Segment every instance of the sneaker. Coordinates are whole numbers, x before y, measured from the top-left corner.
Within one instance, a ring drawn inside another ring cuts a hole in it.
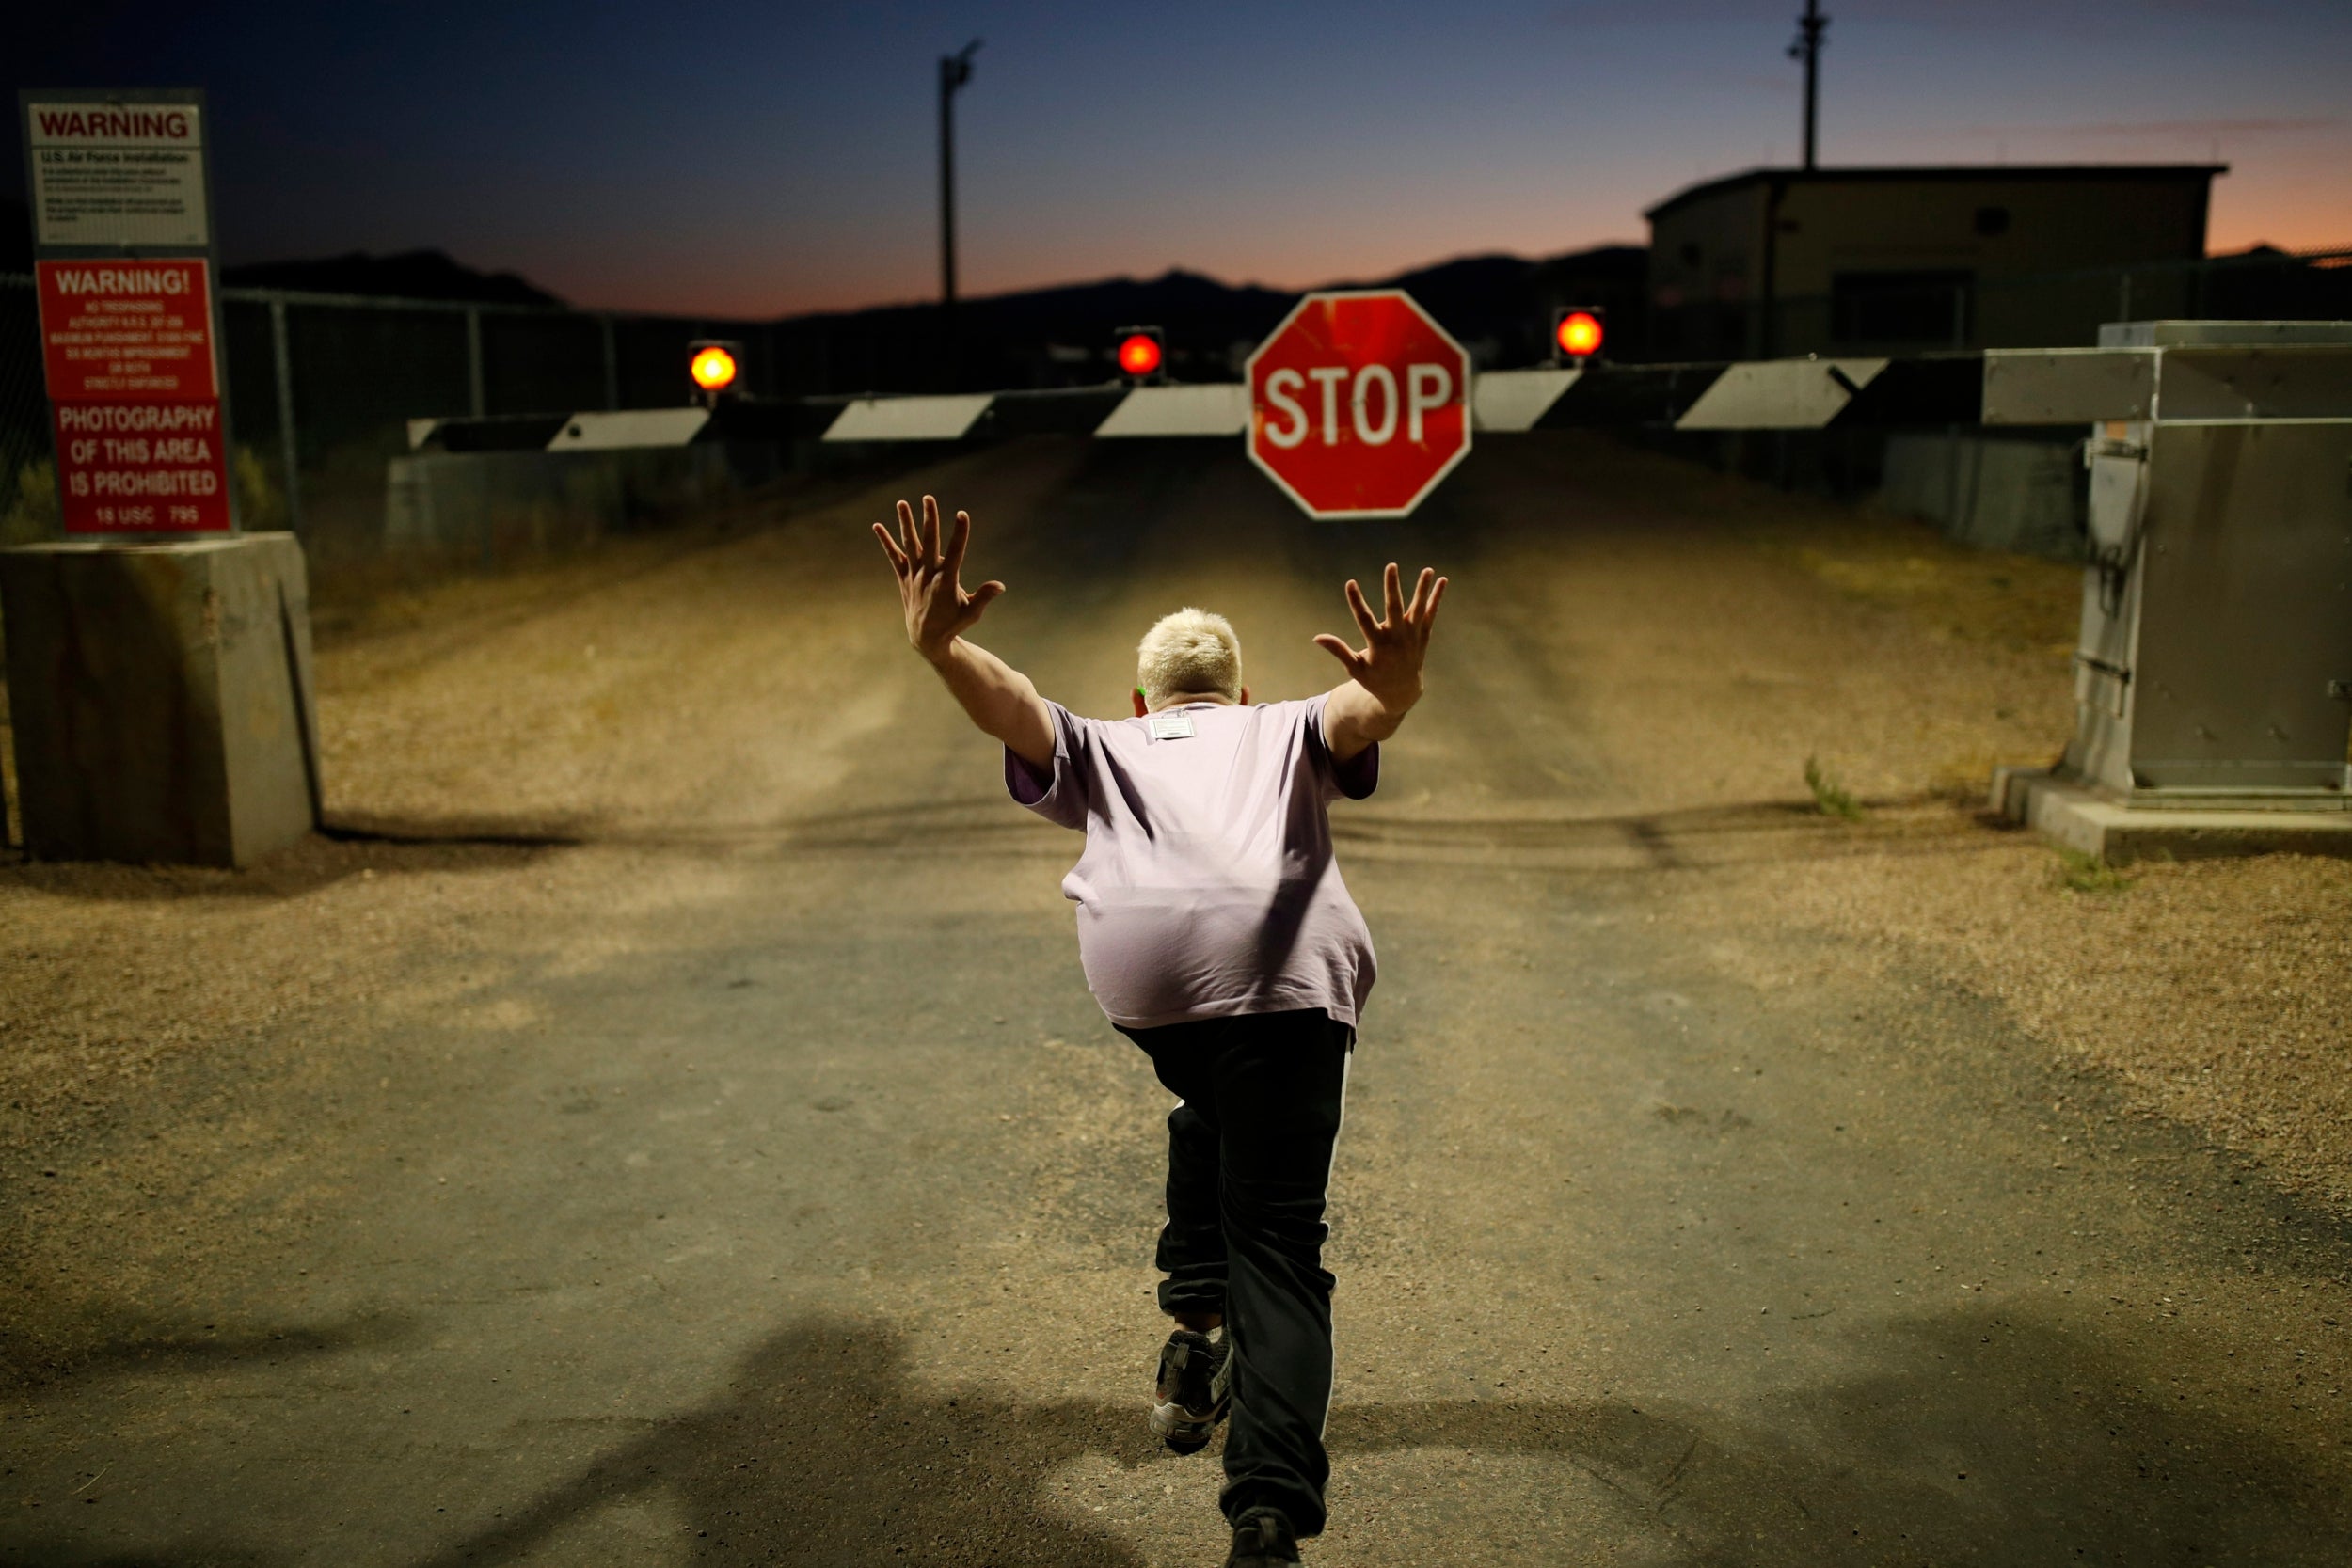
[[[1215,1426],[1228,1416],[1231,1400],[1231,1333],[1220,1327],[1215,1340],[1197,1331],[1180,1329],[1173,1332],[1161,1351],[1156,1382],[1157,1403],[1150,1416],[1152,1427],[1171,1451],[1187,1455],[1206,1446]]]
[[[1300,1563],[1295,1535],[1289,1520],[1279,1510],[1263,1505],[1246,1509],[1233,1523],[1233,1539],[1225,1568],[1275,1568]]]

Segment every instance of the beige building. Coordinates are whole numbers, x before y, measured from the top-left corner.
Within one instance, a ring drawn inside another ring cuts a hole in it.
[[[1816,352],[1867,353],[1994,346],[2090,346],[2102,322],[2194,314],[2194,262],[2204,257],[2209,184],[2227,166],[2102,166],[1756,169],[1694,185],[1649,210],[1650,356],[1655,358],[1760,357]]]

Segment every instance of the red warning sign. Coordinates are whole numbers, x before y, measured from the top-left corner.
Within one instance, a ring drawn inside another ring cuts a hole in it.
[[[201,258],[126,261],[38,261],[36,266],[45,371],[53,410],[64,528],[67,534],[228,531],[232,526],[208,265]]]
[[[60,402],[53,405],[64,529],[69,533],[227,531],[232,527],[219,401],[209,400],[179,403]]]
[[[40,261],[35,264],[48,389],[53,401],[106,398],[184,401],[218,398],[207,262],[200,258],[146,261]]]

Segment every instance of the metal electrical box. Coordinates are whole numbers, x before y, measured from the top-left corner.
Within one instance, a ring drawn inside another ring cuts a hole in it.
[[[2102,420],[2084,450],[2090,475],[2088,554],[2075,674],[2077,730],[2065,753],[2065,771],[2125,805],[2344,807],[2352,793],[2352,324],[2144,323],[2105,328],[2101,349],[2146,357],[2150,391],[2140,417]]]

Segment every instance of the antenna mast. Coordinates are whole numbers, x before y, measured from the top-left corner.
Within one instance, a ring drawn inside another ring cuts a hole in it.
[[[939,310],[948,342],[948,382],[953,388],[960,375],[960,344],[955,334],[955,96],[972,77],[972,57],[982,42],[976,38],[957,52],[939,55]]]
[[[955,317],[957,288],[953,109],[953,95],[969,82],[972,72],[972,57],[983,41],[977,38],[957,54],[939,57],[938,71],[940,153],[940,220],[942,302],[952,359],[954,353]]]
[[[1787,50],[1789,57],[1803,60],[1804,71],[1803,145],[1802,167],[1808,172],[1816,168],[1818,111],[1819,57],[1830,18],[1819,14],[1818,0],[1806,0],[1806,9],[1798,20],[1799,35]]]

